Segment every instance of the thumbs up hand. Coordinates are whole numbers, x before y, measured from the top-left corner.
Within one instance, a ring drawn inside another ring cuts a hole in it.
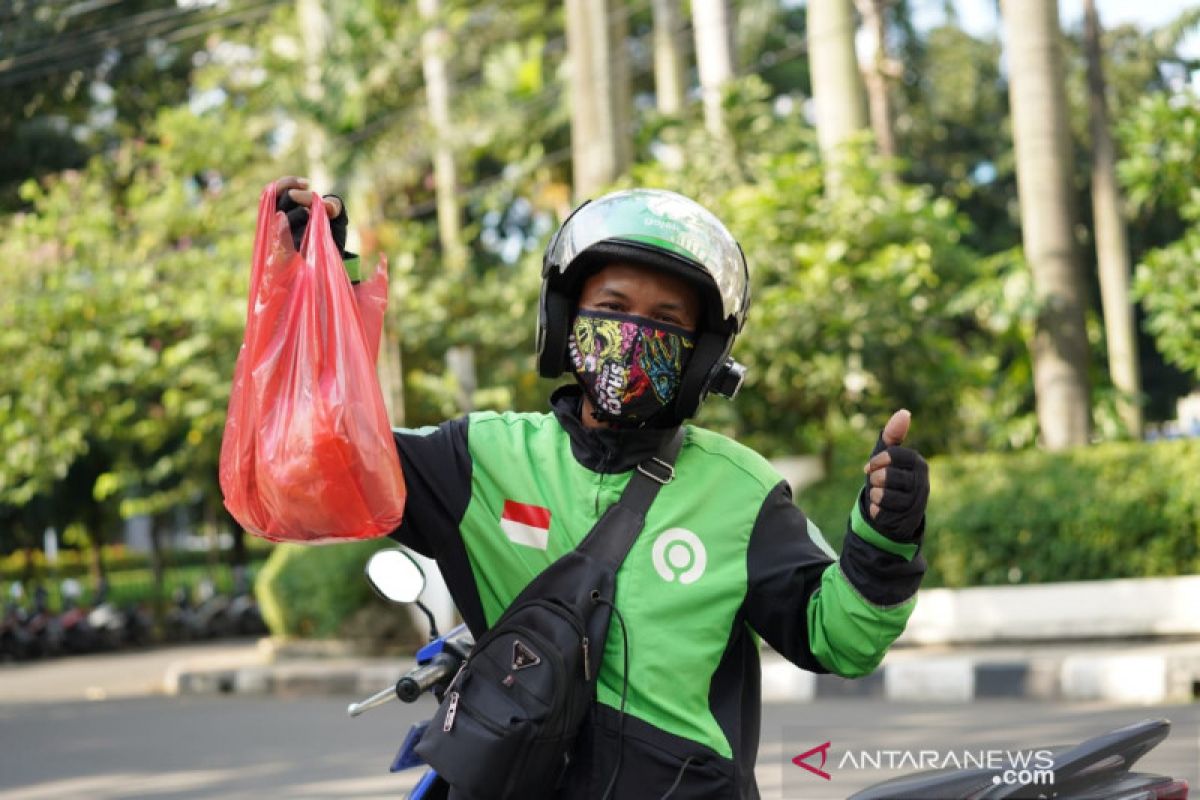
[[[862,496],[862,510],[866,513],[872,527],[889,538],[901,542],[913,541],[923,530],[924,516],[929,493],[928,464],[915,450],[902,446],[911,422],[911,414],[906,410],[899,410],[893,414],[886,424],[869,461],[865,466],[865,490]]]

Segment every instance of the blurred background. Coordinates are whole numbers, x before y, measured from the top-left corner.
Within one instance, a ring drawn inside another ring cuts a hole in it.
[[[795,473],[800,503],[836,541],[878,428],[898,406],[914,411],[913,443],[932,459],[930,586],[963,587],[1200,574],[1200,132],[1200,6],[1168,0],[642,0],[338,2],[323,0],[9,0],[0,7],[0,580],[5,588],[4,657],[21,659],[169,639],[272,633],[291,636],[385,638],[358,570],[374,544],[311,549],[278,547],[246,537],[225,511],[215,475],[229,391],[242,333],[258,194],[273,177],[300,174],[348,203],[352,250],[390,260],[391,300],[378,372],[394,425],[416,428],[478,408],[543,410],[550,385],[536,377],[532,355],[540,256],[548,237],[575,203],[617,186],[659,186],[709,205],[743,243],[753,276],[753,310],[734,354],[751,370],[737,402],[709,401],[699,422],[736,437]]]

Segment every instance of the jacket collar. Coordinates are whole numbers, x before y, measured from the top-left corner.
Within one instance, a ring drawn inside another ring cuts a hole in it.
[[[550,398],[551,408],[557,420],[569,436],[573,456],[583,466],[595,472],[612,474],[629,471],[642,462],[654,456],[675,429],[647,427],[632,429],[586,428],[581,420],[583,391],[578,385],[566,385],[554,391]]]

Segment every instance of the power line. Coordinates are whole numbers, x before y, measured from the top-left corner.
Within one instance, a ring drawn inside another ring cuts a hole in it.
[[[181,7],[139,14],[103,29],[81,33],[57,44],[0,60],[0,86],[14,86],[81,66],[100,51],[113,49],[122,52],[129,47],[153,39],[174,42],[201,35],[218,28],[242,24],[265,14],[288,0],[264,0],[211,15],[211,10]],[[181,20],[186,24],[182,28],[176,23]]]

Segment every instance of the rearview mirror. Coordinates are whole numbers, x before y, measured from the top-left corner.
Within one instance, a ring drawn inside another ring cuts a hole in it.
[[[404,551],[397,549],[386,549],[374,553],[368,561],[366,567],[366,574],[368,581],[377,593],[386,599],[396,603],[411,603],[417,600],[425,587],[425,576],[419,565]]]

